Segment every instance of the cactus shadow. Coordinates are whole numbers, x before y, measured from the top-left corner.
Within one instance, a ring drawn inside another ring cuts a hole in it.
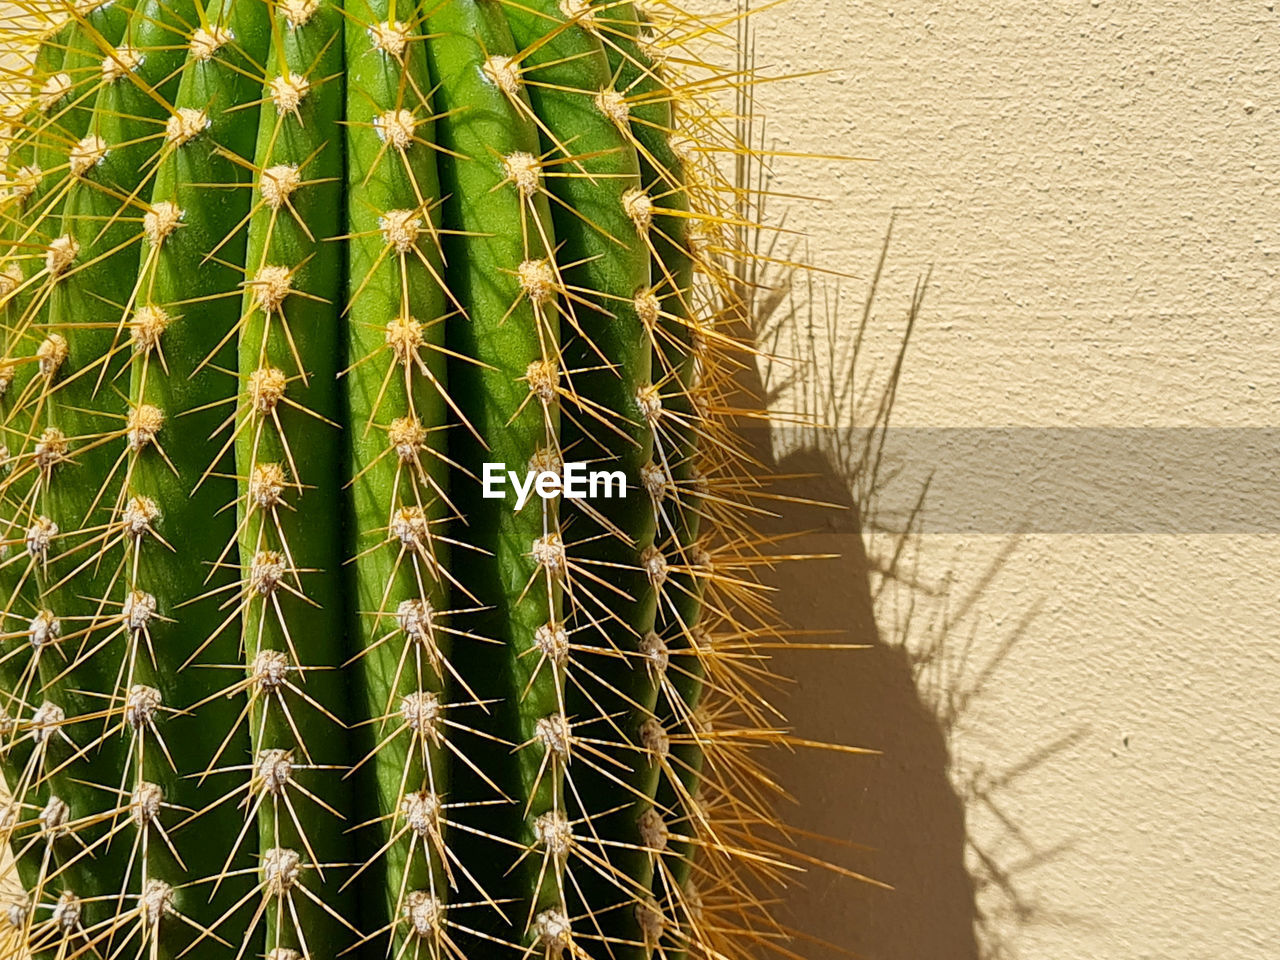
[[[875,749],[877,755],[848,757],[816,749],[799,749],[779,756],[770,765],[795,802],[784,818],[804,833],[807,853],[892,887],[853,880],[830,870],[812,868],[791,884],[785,896],[788,925],[839,949],[874,960],[978,960],[976,883],[966,866],[966,800],[952,784],[948,732],[916,685],[916,667],[906,647],[883,635],[876,623],[870,564],[861,533],[862,517],[838,471],[817,451],[803,449],[778,461],[780,472],[808,476],[785,483],[785,496],[839,503],[843,520],[834,528],[803,505],[787,507],[773,524],[782,530],[811,529],[789,541],[788,552],[839,556],[780,566],[769,577],[782,621],[797,634],[860,645],[863,649],[783,653],[775,666],[791,683],[779,701],[791,725],[802,738]]]
[[[886,622],[877,584],[907,581],[907,591],[928,591],[905,570],[885,569],[882,557],[867,554],[866,532],[879,526],[849,494],[848,476],[822,452],[804,448],[777,460],[785,497],[824,501],[830,508],[786,502],[770,525],[782,535],[791,534],[787,553],[819,557],[778,567],[767,577],[782,621],[801,642],[824,639],[858,645],[862,649],[783,651],[773,666],[789,682],[777,701],[797,737],[874,749],[874,756],[845,756],[811,748],[778,754],[769,767],[790,795],[783,819],[797,829],[797,840],[808,855],[836,865],[837,872],[814,865],[787,887],[781,909],[788,925],[804,935],[789,947],[807,958],[825,951],[877,960],[1013,960],[1029,928],[1046,923],[1072,926],[1084,921],[1039,900],[1033,877],[1073,848],[1072,839],[1046,847],[1011,812],[1006,800],[1021,780],[1085,739],[1089,728],[1081,724],[1044,743],[1020,744],[990,768],[970,763],[960,752],[956,734],[1014,647],[1032,634],[1037,605],[996,638],[958,627],[1017,547],[1017,537],[981,574],[978,587],[961,597],[935,591],[924,596],[918,607],[947,611],[926,626]],[[858,881],[839,871],[854,872],[879,883]]]
[[[976,886],[966,867],[965,801],[952,787],[947,732],[931,705],[921,697],[908,648],[883,635],[877,623],[872,560],[866,550],[867,505],[874,501],[864,480],[877,469],[867,457],[875,432],[844,436],[829,425],[849,418],[840,398],[856,395],[842,384],[857,377],[855,356],[840,370],[836,351],[813,346],[849,339],[832,307],[818,305],[813,289],[796,290],[759,283],[751,300],[752,336],[763,357],[789,356],[781,363],[763,359],[739,378],[742,405],[765,411],[781,395],[800,396],[806,422],[828,424],[823,429],[781,425],[749,433],[751,453],[775,471],[773,515],[756,524],[763,538],[778,541],[777,553],[807,559],[773,565],[762,578],[773,593],[778,618],[796,642],[856,645],[859,649],[807,649],[777,653],[771,667],[786,683],[774,698],[796,736],[809,740],[873,749],[876,755],[848,755],[802,746],[776,755],[768,766],[789,795],[779,812],[805,855],[836,866],[836,871],[813,864],[786,886],[779,915],[797,938],[785,948],[803,957],[828,950],[876,960],[978,960]],[[897,380],[923,294],[923,283],[912,305],[894,369],[881,389],[871,421],[887,425]],[[878,268],[851,351],[860,351],[880,274]],[[814,330],[822,314],[827,330]],[[880,269],[890,243],[886,234]]]
[[[752,336],[763,358],[740,377],[741,404],[761,413],[783,396],[799,398],[805,420],[821,428],[778,425],[750,433],[750,452],[776,472],[774,515],[757,525],[764,538],[777,541],[776,553],[806,559],[776,564],[763,578],[787,631],[800,643],[856,645],[858,649],[800,649],[778,653],[771,667],[786,681],[774,699],[798,738],[876,750],[875,755],[850,755],[803,747],[775,755],[769,768],[789,795],[779,812],[812,865],[784,890],[779,913],[795,937],[779,954],[808,957],[830,952],[880,960],[985,960],[1016,955],[1020,931],[1051,913],[1023,890],[1022,876],[1053,861],[1069,844],[1042,850],[1003,812],[999,793],[1085,736],[1081,728],[1009,760],[1002,771],[967,770],[955,752],[954,731],[1008,655],[1034,626],[1036,607],[1000,637],[964,635],[961,626],[1019,543],[1015,534],[966,596],[921,583],[908,558],[920,532],[928,493],[924,488],[911,514],[887,519],[877,511],[879,487],[894,473],[881,459],[880,438],[890,421],[902,366],[929,279],[922,277],[911,300],[896,357],[875,390],[868,390],[860,359],[893,233],[890,224],[859,320],[848,326],[814,293],[757,282],[752,300]],[[1005,823],[998,848],[972,835],[968,816],[978,809]],[[887,584],[912,607],[906,616],[884,616]],[[874,556],[867,551],[872,533],[880,543]],[[780,365],[764,358],[790,356]]]

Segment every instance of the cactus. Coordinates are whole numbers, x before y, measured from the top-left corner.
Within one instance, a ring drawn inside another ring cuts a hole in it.
[[[780,935],[758,891],[797,863],[770,830],[772,782],[755,764],[754,747],[786,738],[757,687],[778,634],[754,575],[764,551],[746,523],[758,495],[757,467],[734,438],[733,377],[751,349],[740,341],[743,203],[716,159],[747,154],[716,96],[748,78],[701,65],[683,44],[734,24],[615,0],[24,0],[31,18],[7,30],[29,55],[5,112],[6,183],[0,239],[2,522],[0,680],[12,898],[1,921],[11,953],[55,957],[590,957],[735,957]],[[546,497],[572,463],[625,482],[624,496]],[[535,495],[515,492],[538,471]]]

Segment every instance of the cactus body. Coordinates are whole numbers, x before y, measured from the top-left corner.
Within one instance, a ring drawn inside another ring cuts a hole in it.
[[[733,276],[735,203],[711,161],[724,121],[660,51],[711,27],[676,13],[652,23],[627,2],[574,0],[113,0],[46,7],[26,87],[10,106],[0,276],[4,325],[3,414],[3,771],[11,794],[3,833],[17,854],[7,942],[39,956],[263,957],[724,956],[754,928],[752,884],[783,869],[775,851],[752,840],[766,822],[768,785],[744,752],[777,725],[751,689],[751,637],[769,632],[750,574],[756,549],[746,528],[725,522],[743,487],[724,396],[736,346],[724,326],[741,316]],[[569,462],[623,478],[617,496],[544,497]],[[492,466],[547,483],[518,507],[513,481],[486,496]]]

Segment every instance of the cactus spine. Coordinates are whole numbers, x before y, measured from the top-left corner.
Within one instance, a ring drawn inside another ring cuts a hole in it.
[[[779,934],[755,891],[791,865],[770,831],[770,782],[747,753],[756,743],[785,739],[753,686],[774,633],[751,572],[762,547],[745,523],[752,466],[733,437],[732,371],[750,352],[738,341],[741,197],[721,179],[715,157],[743,154],[708,88],[751,81],[669,53],[731,24],[614,0],[78,0],[25,0],[31,18],[9,38],[31,54],[6,110],[6,182],[0,251],[3,587],[3,768],[10,795],[2,832],[17,854],[5,924],[13,951],[45,956],[258,957],[417,956],[735,957]],[[562,475],[568,461],[622,474],[626,496],[566,500],[484,496],[485,465]]]

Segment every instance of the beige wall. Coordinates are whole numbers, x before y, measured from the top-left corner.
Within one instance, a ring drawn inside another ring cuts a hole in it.
[[[897,217],[866,361],[890,362],[914,283],[931,266],[932,280],[907,358],[894,416],[904,426],[1275,426],[1280,401],[1276,271],[1280,212],[1280,14],[1267,2],[866,2],[795,0],[758,18],[760,63],[780,72],[832,68],[831,75],[760,90],[780,150],[858,154],[873,162],[777,161],[776,190],[825,200],[790,203],[791,226],[806,231],[818,265],[859,274],[843,284],[841,336],[850,337],[891,213]],[[797,670],[802,685],[791,706],[804,731],[887,750],[855,772],[801,759],[787,764],[812,826],[880,851],[836,853],[840,861],[895,883],[894,894],[816,878],[794,901],[803,922],[871,958],[1273,957],[1280,941],[1280,742],[1280,565],[1274,536],[1078,535],[924,535],[907,561],[920,585],[894,584],[880,596],[873,626],[862,612],[864,571],[887,553],[891,537],[870,537],[871,559],[860,562],[857,537],[825,535],[805,543],[846,552],[821,575],[785,573],[783,603],[801,627],[847,628],[875,648]]]

